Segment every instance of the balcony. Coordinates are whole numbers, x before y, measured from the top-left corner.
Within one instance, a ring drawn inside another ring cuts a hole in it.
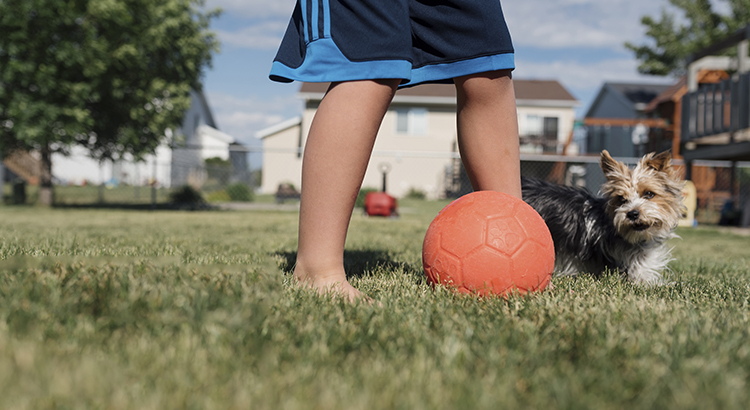
[[[689,91],[682,98],[681,151],[686,161],[699,160],[713,160],[746,161],[750,160],[750,60],[748,56],[748,46],[750,38],[750,25],[726,39],[703,50],[695,55],[688,64],[688,81]],[[715,84],[702,84],[699,89],[694,79],[701,69],[722,69],[736,73],[728,79]],[[716,55],[733,46],[737,46],[737,58],[716,56]]]
[[[686,144],[686,156],[700,157],[700,153],[704,154],[712,153],[711,159],[716,159],[715,154],[726,151],[725,159],[739,153],[735,144],[750,141],[750,73],[744,73],[736,79],[729,79],[716,84],[706,84],[696,91],[687,94],[683,97],[682,134],[682,142]],[[719,150],[717,145],[730,145]]]

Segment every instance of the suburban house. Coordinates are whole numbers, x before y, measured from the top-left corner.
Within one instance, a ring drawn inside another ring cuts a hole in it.
[[[456,137],[456,90],[453,84],[426,84],[398,90],[382,123],[363,186],[381,188],[385,178],[389,194],[401,197],[413,189],[423,192],[430,198],[445,197],[460,170]],[[522,153],[538,154],[567,152],[574,154],[578,151],[571,138],[575,117],[574,109],[579,103],[559,82],[550,80],[514,80]],[[328,87],[328,83],[302,83],[299,95],[304,101],[304,109],[301,115],[260,131],[257,135],[263,143],[263,163],[261,191],[268,194],[275,193],[281,183],[290,183],[299,189],[302,154],[312,119]]]
[[[56,153],[52,155],[52,169],[53,179],[60,184],[97,184],[106,183],[115,185],[122,183],[133,185],[142,185],[153,183],[166,187],[183,185],[189,183],[200,185],[205,178],[204,159],[217,157],[227,160],[232,160],[238,174],[248,175],[244,149],[231,136],[219,131],[204,94],[200,91],[191,91],[191,106],[185,115],[181,128],[174,133],[174,144],[163,143],[156,150],[155,155],[148,155],[140,163],[127,158],[119,161],[106,161],[100,162],[89,157],[86,149],[79,146],[71,146],[70,155]],[[3,160],[6,170],[5,180],[20,179],[32,184],[36,184],[39,176],[39,161],[36,153],[17,152]],[[230,152],[237,152],[242,154],[230,156]]]
[[[613,156],[626,157],[637,157],[647,153],[647,144],[656,145],[651,151],[662,151],[670,148],[669,142],[664,141],[660,143],[648,140],[649,129],[655,127],[663,127],[665,123],[663,119],[648,118],[646,112],[649,103],[673,85],[671,84],[615,83],[607,81],[601,88],[585,115],[584,124],[587,128],[586,145],[582,152],[597,153],[606,148]]]

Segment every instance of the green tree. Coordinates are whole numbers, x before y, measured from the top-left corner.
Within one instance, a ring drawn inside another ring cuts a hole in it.
[[[664,76],[668,75],[679,76],[686,72],[685,59],[690,55],[710,45],[750,23],[750,0],[720,0],[727,5],[728,15],[716,12],[711,0],[668,0],[672,6],[671,10],[663,9],[659,20],[649,16],[642,17],[641,24],[647,28],[646,34],[651,40],[648,44],[638,45],[628,42],[624,46],[633,51],[640,62],[638,69],[640,73]],[[674,15],[675,8],[682,15]]]
[[[66,153],[74,143],[88,148],[92,157],[100,160],[117,159],[128,153],[138,158],[154,151],[169,130],[179,128],[184,112],[190,107],[190,89],[200,89],[200,81],[205,68],[210,66],[212,54],[218,50],[218,39],[209,29],[210,20],[218,15],[218,11],[203,12],[204,0],[0,0],[0,152],[7,154],[14,149],[36,150],[42,154],[41,202],[51,202],[51,153],[56,152]]]

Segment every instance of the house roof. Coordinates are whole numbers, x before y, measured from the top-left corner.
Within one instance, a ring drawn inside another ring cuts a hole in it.
[[[605,100],[616,101],[626,110],[642,111],[646,108],[647,104],[663,92],[672,86],[672,84],[627,83],[621,83],[605,82],[602,86],[591,104],[587,110],[585,116],[587,118],[592,117],[599,107]]]
[[[649,102],[645,109],[646,112],[650,112],[654,110],[657,106],[665,102],[673,101],[677,98],[680,98],[684,93],[684,89],[686,89],[687,81],[687,76],[682,76],[679,81],[666,89]]]
[[[301,116],[297,116],[266,128],[257,132],[255,137],[259,139],[263,139],[270,136],[290,128],[301,124],[302,118]]]
[[[646,112],[651,112],[659,105],[666,102],[674,102],[681,98],[687,92],[687,76],[682,76],[678,81],[678,82],[669,87],[651,101],[650,101],[645,109]],[[730,77],[725,70],[701,70],[698,75],[698,84],[715,83]]]
[[[672,86],[671,84],[655,84],[633,83],[605,83],[609,88],[616,91],[632,102],[634,104],[647,104],[660,94]]]
[[[194,90],[199,101],[207,117],[205,120],[207,125],[217,129],[219,128],[213,116],[212,111],[205,95],[202,90],[198,89],[199,90]]]
[[[556,80],[525,80],[513,79],[517,103],[530,103],[535,102],[539,105],[544,105],[553,101],[552,105],[573,106],[578,105],[578,101]],[[397,90],[393,101],[397,103],[426,103],[455,105],[456,97],[456,87],[452,84],[424,84]],[[300,96],[309,100],[321,100],[330,83],[305,83],[301,85]]]
[[[552,80],[514,80],[514,85],[516,98],[522,100],[552,100],[577,101],[558,81]]]
[[[204,136],[207,136],[223,143],[230,144],[237,143],[235,139],[231,136],[209,125],[202,125],[198,127],[198,133]]]

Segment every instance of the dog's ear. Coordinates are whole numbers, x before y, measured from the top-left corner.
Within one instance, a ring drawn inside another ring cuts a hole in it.
[[[671,155],[670,151],[665,151],[656,155],[652,153],[643,158],[644,165],[653,169],[659,172],[667,172],[671,171]]]
[[[627,174],[628,168],[623,164],[617,161],[612,158],[607,150],[603,150],[601,153],[600,165],[602,170],[604,174],[607,179],[614,179],[621,178]]]

